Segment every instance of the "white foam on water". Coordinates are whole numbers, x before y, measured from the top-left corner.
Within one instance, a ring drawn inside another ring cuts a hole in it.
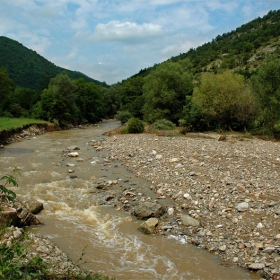
[[[50,173],[53,178],[57,178],[63,176],[62,174],[54,171],[53,171]]]
[[[30,171],[26,171],[22,173],[22,175],[29,178],[37,176],[39,176],[44,172],[37,170],[32,170]]]
[[[43,164],[41,163],[36,163],[32,162],[31,164],[30,162],[30,166],[34,168],[37,168],[43,166]]]
[[[14,157],[0,157],[0,164],[1,162],[4,163],[9,163],[13,161],[15,161],[16,158]]]

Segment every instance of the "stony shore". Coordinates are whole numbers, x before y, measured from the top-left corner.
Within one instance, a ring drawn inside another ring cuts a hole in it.
[[[114,135],[95,148],[99,151],[105,150],[110,153],[105,160],[107,167],[114,162],[121,162],[129,170],[150,183],[150,190],[156,195],[152,198],[145,196],[145,190],[138,194],[135,188],[128,189],[118,195],[114,206],[132,212],[134,207],[137,203],[149,200],[157,201],[161,204],[171,199],[173,203],[167,207],[168,213],[161,220],[156,230],[162,234],[182,235],[188,242],[219,256],[223,265],[237,265],[257,272],[266,279],[279,279],[280,271],[280,203],[279,199],[280,187],[279,181],[280,175],[280,143],[235,135],[223,137],[213,133],[204,134],[189,134],[180,137],[158,136],[154,134],[126,135]],[[189,217],[196,221],[192,226],[188,222]],[[107,197],[108,202],[113,197]]]
[[[1,244],[6,244],[10,247],[13,248],[12,246],[16,247],[17,242],[22,245],[24,244],[26,251],[26,256],[23,258],[19,258],[19,261],[23,263],[28,263],[31,259],[35,258],[39,258],[43,261],[45,269],[47,267],[47,275],[45,275],[46,279],[65,279],[68,277],[67,279],[75,279],[74,275],[84,275],[81,269],[69,259],[67,255],[62,251],[48,238],[40,236],[40,237],[33,234],[24,235],[24,230],[17,227],[12,226],[7,228],[0,241]]]
[[[149,182],[149,188],[140,192],[133,186],[125,189],[119,188],[120,182],[116,181],[110,181],[109,185],[96,181],[96,188],[101,190],[105,201],[119,210],[123,209],[132,213],[137,206],[147,201],[156,201],[160,204],[165,206],[167,213],[160,217],[156,230],[160,234],[178,236],[185,238],[186,242],[191,243],[212,253],[220,256],[222,265],[237,265],[257,272],[261,276],[267,279],[280,279],[280,203],[279,198],[280,186],[278,178],[280,171],[280,143],[234,134],[223,137],[214,133],[208,133],[186,134],[185,136],[174,137],[163,134],[113,135],[104,141],[99,141],[92,144],[93,148],[100,153],[100,164],[107,168],[121,163],[130,171]],[[61,258],[60,262],[66,266],[66,270],[73,265],[63,253],[46,239],[31,236],[37,245],[32,250],[46,261],[51,259],[45,251],[56,252],[52,259],[56,262],[55,256]],[[33,136],[34,132],[31,128],[30,133],[24,131],[20,139]],[[45,248],[40,252],[36,252],[37,248]],[[109,193],[104,192],[107,188]]]

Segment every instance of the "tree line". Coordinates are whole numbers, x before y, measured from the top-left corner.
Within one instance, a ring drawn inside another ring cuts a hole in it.
[[[99,86],[92,82],[85,82],[84,78],[71,79],[66,72],[62,72],[55,77],[51,79],[47,87],[41,92],[29,88],[17,87],[13,81],[9,76],[7,70],[2,68],[0,71],[0,116],[11,117],[31,117],[54,122],[63,127],[71,124],[75,125],[85,123],[94,123],[109,115],[105,103],[105,96],[103,92],[105,87]]]
[[[136,76],[106,88],[91,82],[85,82],[83,78],[71,79],[64,71],[51,79],[47,87],[41,93],[31,89],[17,87],[9,76],[7,70],[0,68],[0,115],[14,117],[32,117],[54,122],[62,126],[72,124],[93,123],[99,121],[103,118],[110,118],[123,112],[129,117],[137,118],[151,124],[159,120],[167,120],[182,127],[187,131],[219,130],[254,131],[262,131],[266,134],[270,134],[277,138],[280,134],[280,58],[274,55],[270,57],[260,66],[255,74],[248,78],[234,71],[221,69],[217,74],[209,72],[203,73],[199,76],[195,76],[192,64],[188,58],[177,62],[169,61],[159,65],[145,77]]]
[[[258,18],[230,32],[218,36],[210,42],[188,52],[146,69],[140,70],[138,74],[111,86],[88,79],[82,75],[74,75],[68,71],[61,71],[52,78],[48,77],[40,88],[22,87],[14,78],[13,69],[18,67],[0,68],[0,116],[21,117],[31,117],[56,122],[61,126],[72,124],[92,123],[99,121],[103,118],[111,118],[115,116],[124,123],[131,117],[138,119],[150,124],[163,120],[182,127],[187,131],[218,130],[216,129],[242,131],[247,130],[260,132],[278,137],[280,135],[279,88],[280,72],[279,68],[280,46],[279,42],[280,34],[280,10],[270,12],[262,18]],[[19,48],[19,43],[0,37],[4,50],[11,47]],[[42,59],[33,54],[31,64]],[[21,52],[29,52],[24,47]]]
[[[276,55],[272,55],[257,70],[250,78],[230,69],[219,69],[218,73],[206,72],[194,76],[194,70],[189,59],[185,59],[178,62],[169,61],[156,67],[151,73],[144,77],[136,76],[113,86],[108,90],[114,94],[115,104],[120,112],[127,112],[131,115],[141,119],[150,124],[162,119],[171,121],[175,124],[184,127],[185,131],[225,130],[246,131],[254,131],[279,137],[280,133],[280,58]]]

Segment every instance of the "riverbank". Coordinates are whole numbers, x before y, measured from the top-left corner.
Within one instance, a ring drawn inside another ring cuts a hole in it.
[[[52,123],[41,123],[36,124],[29,124],[25,125],[22,127],[14,128],[6,130],[0,130],[0,145],[6,145],[14,142],[23,140],[24,139],[29,139],[38,135],[48,132],[62,130],[58,126]]]
[[[171,198],[175,204],[170,206],[174,211],[169,211],[170,215],[165,220],[161,220],[157,230],[160,234],[181,236],[187,241],[216,255],[219,255],[224,265],[237,265],[257,272],[262,276],[268,279],[277,279],[280,274],[280,226],[279,222],[280,208],[279,198],[280,156],[280,143],[232,135],[225,137],[212,133],[205,134],[188,134],[183,137],[162,137],[151,134],[129,135],[117,135],[108,138],[100,148],[109,151],[107,166],[116,162],[122,162],[126,168],[140,177],[150,182],[150,189],[155,193],[155,200],[162,204],[166,200]],[[130,211],[139,200],[143,201],[143,195],[138,197],[137,190],[130,188],[130,196],[120,192],[115,203],[115,207]],[[188,226],[182,217],[187,215],[198,221],[199,226]]]
[[[226,137],[221,137],[217,134],[208,133],[206,134],[190,134],[178,137],[163,136],[152,134],[130,135],[115,135],[106,139],[92,141],[91,145],[86,146],[89,152],[92,148],[100,153],[98,159],[94,162],[88,157],[87,161],[98,166],[103,170],[114,168],[121,163],[130,171],[149,182],[150,187],[144,188],[126,180],[120,175],[120,180],[106,178],[106,185],[103,178],[96,179],[90,193],[100,192],[102,203],[108,203],[117,209],[132,212],[135,207],[145,201],[156,201],[166,207],[170,211],[159,219],[159,224],[156,230],[159,234],[171,236],[205,249],[216,255],[220,255],[223,265],[238,265],[244,268],[257,271],[268,279],[275,279],[279,273],[278,260],[278,250],[279,246],[278,225],[279,194],[277,186],[279,143],[231,135]],[[187,215],[199,222],[199,226],[187,226],[184,218]]]

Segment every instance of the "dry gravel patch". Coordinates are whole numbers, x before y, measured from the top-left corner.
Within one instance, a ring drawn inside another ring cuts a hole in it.
[[[167,220],[158,230],[163,234],[171,233],[184,234],[189,242],[220,256],[223,263],[229,265],[234,264],[257,271],[264,277],[268,279],[278,279],[280,272],[280,203],[279,199],[280,185],[280,143],[252,138],[238,138],[234,135],[226,137],[225,141],[219,141],[219,134],[209,133],[211,134],[190,134],[183,137],[163,137],[152,134],[128,135],[119,135],[108,138],[104,143],[104,148],[110,151],[109,160],[121,161],[130,171],[152,183],[150,188],[154,191],[159,202],[167,198],[172,198],[176,204],[172,207],[174,211],[168,211],[173,220]],[[198,226],[188,225],[185,221],[185,217],[190,217],[200,222]]]

